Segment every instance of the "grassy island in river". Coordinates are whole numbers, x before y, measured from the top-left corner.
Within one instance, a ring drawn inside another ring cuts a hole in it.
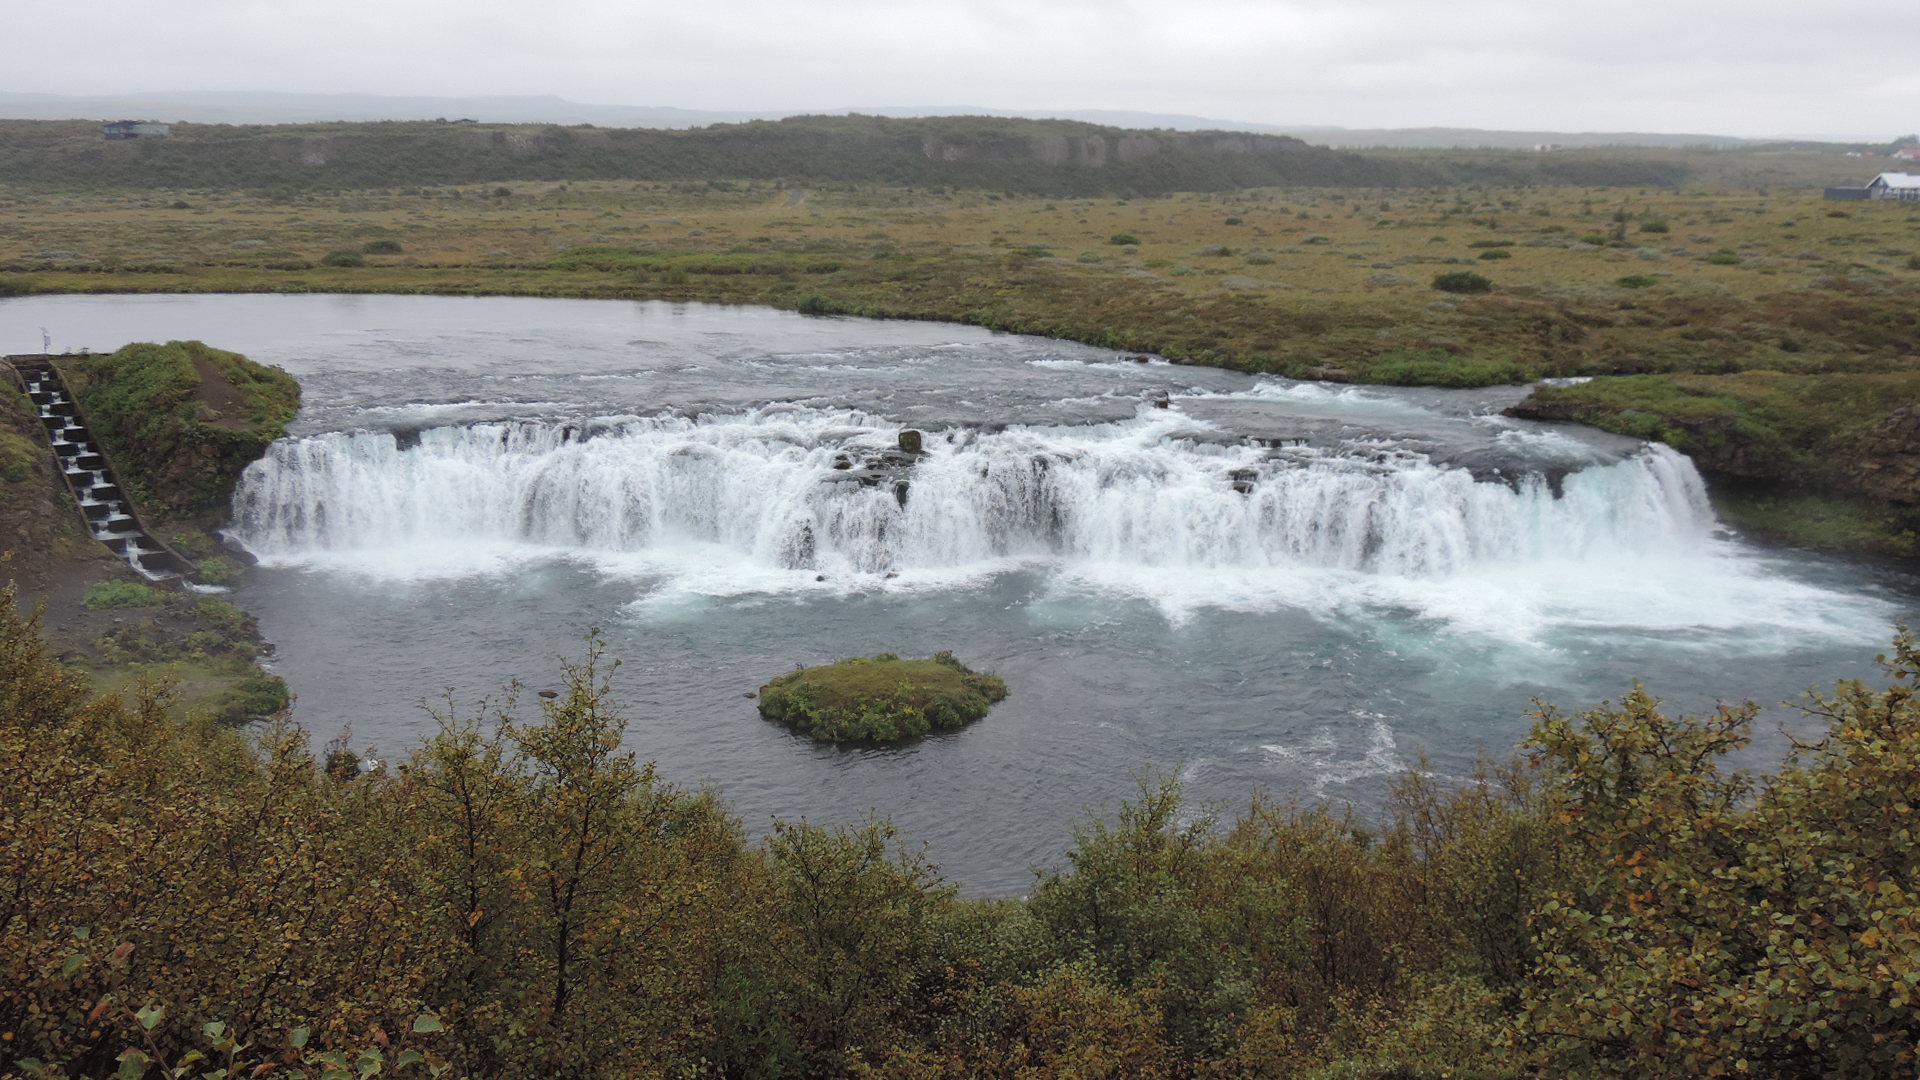
[[[984,717],[991,706],[1007,696],[1005,682],[993,674],[973,671],[946,651],[926,660],[909,660],[887,653],[801,669],[776,678],[761,688],[759,708],[762,716],[823,741],[865,740],[891,742],[956,728]]]

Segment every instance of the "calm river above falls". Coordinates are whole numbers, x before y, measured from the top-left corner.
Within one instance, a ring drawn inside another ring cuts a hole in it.
[[[1884,567],[1753,547],[1717,526],[1692,465],[1664,447],[1498,416],[1524,389],[1451,391],[1342,387],[1151,363],[1090,347],[948,325],[811,318],[771,310],[653,303],[487,298],[208,295],[0,300],[0,350],[36,352],[45,326],[57,350],[193,337],[288,369],[306,391],[296,431],[244,477],[230,532],[262,561],[231,598],[255,614],[317,742],[351,725],[354,744],[399,757],[434,730],[421,702],[451,685],[466,702],[515,677],[543,689],[592,626],[608,636],[633,749],[680,785],[716,784],[752,831],[774,815],[833,823],[886,814],[972,892],[1014,893],[1063,855],[1074,823],[1132,793],[1138,770],[1179,774],[1193,797],[1233,810],[1254,790],[1377,806],[1391,777],[1424,753],[1441,775],[1461,775],[1480,750],[1503,756],[1524,733],[1533,697],[1576,709],[1622,694],[1636,677],[1680,708],[1745,697],[1773,704],[1841,676],[1864,676],[1917,595],[1914,580]],[[1005,677],[1012,696],[971,729],[893,749],[820,747],[761,721],[747,693],[792,666],[881,651],[921,655],[944,649]],[[903,427],[923,431],[925,455],[906,463],[886,458]]]

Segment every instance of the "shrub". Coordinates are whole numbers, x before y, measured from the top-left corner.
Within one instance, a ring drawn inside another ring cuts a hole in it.
[[[1229,217],[1224,220],[1224,224],[1230,226],[1238,226],[1243,224],[1243,220],[1239,217],[1235,216],[1233,217]]]
[[[1610,242],[1610,238],[1603,234],[1585,234],[1579,237],[1579,242],[1596,246],[1605,246]]]
[[[1638,228],[1638,232],[1654,234],[1665,234],[1670,232],[1670,227],[1666,220],[1659,218],[1649,218],[1641,221]]]
[[[242,679],[218,698],[211,708],[216,722],[235,726],[274,715],[285,709],[292,701],[291,693],[284,680],[277,676],[263,674]]]
[[[356,251],[340,250],[329,253],[321,259],[322,265],[334,267],[361,267],[366,264],[362,254]]]
[[[1825,735],[1796,746],[1787,768],[1760,779],[1730,763],[1748,741],[1757,706],[1725,706],[1704,717],[1670,717],[1638,686],[1618,704],[1571,716],[1543,708],[1527,746],[1549,773],[1549,807],[1563,823],[1575,879],[1540,903],[1533,920],[1541,956],[1525,986],[1515,1027],[1539,1075],[1675,1075],[1675,1062],[1753,1062],[1759,1074],[1781,1077],[1889,1076],[1911,1074],[1920,1041],[1920,1005],[1911,958],[1919,952],[1920,835],[1907,820],[1920,795],[1920,700],[1913,687],[1920,665],[1913,638],[1902,631],[1875,691],[1857,680],[1840,684],[1833,698],[1812,698],[1805,712],[1826,723]]]
[[[1137,245],[1142,241],[1134,234],[1122,232],[1118,233],[1112,235],[1107,242],[1111,245],[1121,246],[1130,245]]]
[[[390,239],[379,239],[367,243],[362,249],[365,254],[399,254],[404,250],[398,241]]]
[[[837,301],[817,293],[809,293],[800,297],[796,305],[796,310],[803,314],[814,315],[831,315],[844,313],[846,307]]]
[[[156,606],[165,603],[170,597],[169,593],[138,582],[110,580],[97,583],[89,588],[83,600],[84,606],[90,610],[112,610]]]
[[[1454,271],[1435,275],[1430,287],[1442,291],[1460,294],[1473,294],[1490,292],[1493,284],[1491,280],[1480,274],[1470,271]]]
[[[1645,288],[1657,284],[1657,278],[1647,275],[1628,275],[1616,279],[1615,284],[1621,287],[1633,289]]]
[[[1507,249],[1501,248],[1492,248],[1481,252],[1478,257],[1480,260],[1501,260],[1511,258],[1511,253]]]
[[[5,466],[4,477],[7,483],[22,483],[31,477],[31,467],[27,462],[16,460]]]
[[[199,581],[204,584],[217,585],[229,581],[239,573],[239,568],[230,560],[220,555],[198,560]]]
[[[1706,260],[1709,264],[1733,266],[1742,264],[1742,260],[1738,255],[1730,251],[1721,251],[1711,254]]]

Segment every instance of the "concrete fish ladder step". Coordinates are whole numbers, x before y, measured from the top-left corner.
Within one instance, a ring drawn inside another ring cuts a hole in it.
[[[81,415],[78,404],[50,355],[23,355],[5,357],[40,417],[58,467],[90,534],[149,582],[194,588],[197,567],[150,532],[123,491],[111,462]]]

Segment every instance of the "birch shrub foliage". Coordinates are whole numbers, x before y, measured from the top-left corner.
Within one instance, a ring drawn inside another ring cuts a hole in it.
[[[1369,822],[1326,806],[1258,801],[1231,823],[1189,810],[1174,783],[1144,783],[1139,798],[1080,828],[1064,861],[1020,900],[965,900],[882,821],[848,828],[782,823],[751,845],[713,793],[675,789],[625,750],[611,662],[596,635],[531,708],[516,687],[465,710],[445,700],[438,734],[396,768],[361,772],[356,753],[316,758],[302,732],[281,724],[244,736],[205,721],[176,721],[158,684],[103,698],[52,659],[8,592],[0,606],[0,1075],[361,1080],[389,1072],[434,1077],[1159,1078],[1474,1078],[1741,1075],[1790,1078],[1912,1075],[1920,1029],[1920,855],[1912,825],[1920,795],[1919,654],[1904,631],[1893,646],[1884,690],[1849,682],[1810,708],[1826,729],[1769,777],[1728,769],[1725,755],[1747,743],[1751,706],[1672,718],[1644,690],[1584,714],[1542,709],[1525,760],[1446,785],[1418,768],[1399,781],[1388,820]]]

